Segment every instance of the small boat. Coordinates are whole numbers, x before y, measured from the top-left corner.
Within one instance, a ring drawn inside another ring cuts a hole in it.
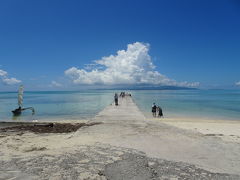
[[[12,111],[12,112],[14,116],[18,116],[21,115],[22,111],[29,109],[33,110],[32,111],[32,115],[33,113],[34,115],[35,111],[33,107],[22,108],[23,104],[23,86],[22,84],[19,88],[18,93],[18,106],[20,106],[16,109]]]
[[[22,110],[20,106],[18,106],[20,107],[12,111],[13,115],[14,113],[14,116],[18,116],[21,115]]]

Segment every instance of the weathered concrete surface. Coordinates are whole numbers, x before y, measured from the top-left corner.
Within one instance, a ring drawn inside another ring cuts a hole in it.
[[[176,163],[176,162],[159,159],[150,158],[143,155],[126,153],[122,156],[122,160],[119,160],[114,163],[106,165],[105,169],[104,174],[107,178],[112,180],[133,179],[139,180],[162,179],[201,179],[215,179],[219,180],[234,179],[238,179],[240,176],[226,174],[214,173],[198,168],[196,166],[180,162]]]
[[[18,180],[35,179],[52,179],[80,179],[119,180],[133,180],[177,179],[214,179],[219,180],[234,179],[238,179],[240,176],[226,174],[214,173],[198,168],[196,166],[180,162],[167,161],[162,159],[151,158],[147,157],[144,153],[132,150],[132,149],[121,148],[107,145],[97,144],[93,146],[79,146],[77,150],[73,153],[68,153],[60,155],[41,155],[33,158],[31,157],[23,159],[19,158],[14,158],[8,162],[0,162],[0,172],[5,172],[1,179],[13,178]]]
[[[102,124],[81,129],[74,133],[49,135],[50,134],[39,135],[26,133],[20,136],[12,134],[8,136],[0,136],[0,144],[1,148],[0,153],[0,167],[0,179],[12,178],[19,179],[240,179],[239,176],[229,174],[240,174],[240,145],[235,143],[227,143],[215,137],[208,137],[188,131],[186,131],[154,121],[147,120],[139,110],[130,97],[119,100],[119,106],[110,105],[98,114],[92,121],[104,123]]]

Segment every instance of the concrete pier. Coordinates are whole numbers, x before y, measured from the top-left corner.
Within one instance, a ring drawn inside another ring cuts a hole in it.
[[[130,96],[126,96],[123,98],[120,97],[118,100],[118,106],[116,106],[114,102],[110,105],[108,106],[98,114],[96,116],[94,119],[97,121],[100,121],[106,123],[131,123],[142,124],[146,123],[146,119],[142,112],[141,112],[137,106],[133,101],[132,97]]]

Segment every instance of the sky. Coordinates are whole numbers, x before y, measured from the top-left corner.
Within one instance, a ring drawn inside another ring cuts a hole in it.
[[[25,0],[0,0],[0,91],[14,90],[22,83],[27,90],[75,90],[91,86],[95,87],[102,86],[150,84],[160,86],[164,85],[205,88],[240,88],[240,1],[236,0],[123,0],[45,0],[38,1]]]

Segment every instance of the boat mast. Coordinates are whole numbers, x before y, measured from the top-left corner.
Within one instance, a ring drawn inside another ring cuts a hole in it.
[[[18,95],[18,106],[21,107],[22,107],[23,103],[23,86],[22,84],[19,88]]]

